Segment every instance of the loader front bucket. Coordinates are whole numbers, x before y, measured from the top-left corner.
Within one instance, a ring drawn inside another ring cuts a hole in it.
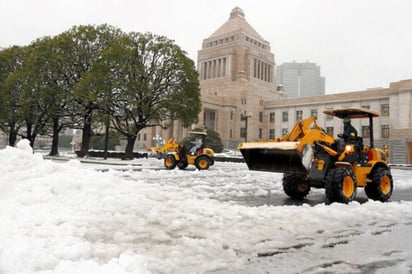
[[[302,153],[299,152],[297,148],[297,142],[248,142],[242,143],[238,147],[242,154],[250,170],[286,173],[300,173],[307,174],[308,164],[304,164],[305,159],[312,156],[302,157]]]

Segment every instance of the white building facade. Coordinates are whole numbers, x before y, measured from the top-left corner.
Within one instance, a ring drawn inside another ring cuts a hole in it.
[[[389,88],[376,89],[356,92],[350,92],[300,98],[296,98],[268,101],[265,102],[266,114],[269,118],[266,123],[270,133],[269,138],[280,137],[284,135],[294,124],[298,120],[313,116],[317,116],[317,123],[327,132],[332,136],[337,137],[338,134],[343,132],[343,125],[341,119],[323,114],[323,110],[335,108],[350,107],[361,107],[373,109],[380,112],[380,117],[374,119],[374,131],[375,147],[381,147],[384,145],[389,145],[390,151],[390,163],[412,164],[412,80],[404,80],[397,82],[391,83]],[[358,135],[364,138],[365,144],[368,144],[369,133],[369,123],[368,119],[353,119],[352,124],[358,131]]]

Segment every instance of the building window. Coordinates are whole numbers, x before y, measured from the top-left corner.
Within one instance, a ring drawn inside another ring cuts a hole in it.
[[[389,125],[382,125],[381,128],[381,137],[384,138],[389,138]]]
[[[274,130],[273,128],[269,130],[269,139],[274,139],[275,137],[275,128]]]
[[[214,114],[217,114],[213,111],[212,111],[208,114],[210,115],[210,119],[208,120],[213,121],[215,121],[215,117],[216,115]]]
[[[282,136],[286,135],[288,132],[288,128],[282,128]]]
[[[298,110],[297,112],[296,110],[296,121],[298,121],[302,120],[302,110]]]
[[[227,64],[226,57],[225,57],[217,59],[211,60],[206,61],[201,64],[201,70],[202,70],[200,74],[202,79],[200,80],[205,80],[213,78],[221,77],[226,76],[226,70]]]
[[[233,120],[233,114],[234,114],[232,110],[230,113],[230,120]]]
[[[381,116],[389,116],[389,104],[381,104]]]
[[[212,109],[209,109],[205,108],[203,114],[203,125],[208,128],[213,129],[217,128],[216,127],[216,122],[218,114],[216,110]]]
[[[263,112],[259,112],[259,122],[263,122]]]
[[[370,127],[368,126],[362,126],[362,136],[365,138],[369,138],[370,136]]]
[[[244,97],[241,98],[241,103],[242,105],[246,105],[246,98]]]
[[[222,60],[222,76],[224,77],[226,76],[227,64],[226,58],[225,56]]]
[[[269,121],[270,123],[274,123],[275,121],[275,113],[273,112],[271,113],[270,113],[269,117]]]
[[[326,114],[326,120],[330,120],[328,121],[333,120],[333,116],[328,114]],[[333,109],[329,107],[328,106],[327,110]]]
[[[288,113],[289,112],[286,111],[282,112],[282,120],[283,122],[287,122],[288,120]]]
[[[272,81],[272,77],[271,75],[272,71],[272,67],[271,65],[259,60],[255,59],[253,61],[253,77],[267,82],[271,82]]]
[[[204,62],[203,65],[203,71],[202,76],[203,74],[202,79],[202,80],[206,80],[207,78],[207,62]]]
[[[233,138],[232,134],[233,136],[232,129],[230,129],[230,130],[230,138]]]
[[[145,132],[143,135],[143,141],[146,141],[147,139],[147,134]]]
[[[317,118],[318,113],[317,109],[312,109],[311,112],[311,117],[313,117]]]
[[[259,139],[262,139],[262,132],[263,132],[262,128],[259,128]]]
[[[138,134],[137,139],[137,141],[140,141],[141,137],[141,134]]]
[[[370,109],[370,105],[362,105],[361,107],[366,109]]]
[[[326,127],[326,133],[330,136],[334,136],[334,127]]]
[[[241,128],[240,129],[240,138],[245,138],[246,136],[246,129],[247,128],[243,127]]]

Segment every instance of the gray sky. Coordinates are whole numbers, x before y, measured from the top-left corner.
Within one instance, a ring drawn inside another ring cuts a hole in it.
[[[321,67],[321,73],[326,79],[326,93],[354,91],[377,87],[388,87],[390,82],[412,78],[412,0],[244,0],[145,0],[0,0],[0,47],[8,47],[12,45],[27,45],[37,38],[56,35],[76,25],[87,24],[97,25],[105,23],[118,27],[124,31],[149,32],[166,36],[173,40],[187,52],[190,58],[197,61],[197,51],[201,48],[202,40],[208,37],[227,20],[232,9],[237,6],[243,9],[247,21],[269,42],[277,64],[294,61],[299,62],[314,62]]]

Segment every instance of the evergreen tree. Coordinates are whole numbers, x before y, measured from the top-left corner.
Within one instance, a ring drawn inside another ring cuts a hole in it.
[[[93,67],[95,62],[101,59],[102,52],[108,48],[111,40],[122,32],[118,29],[107,25],[92,26],[88,25],[86,26],[76,26],[69,30],[59,35],[57,38],[62,46],[62,56],[64,59],[60,71],[64,77],[64,81],[69,91],[73,93],[73,98],[76,104],[72,105],[73,123],[82,129],[82,139],[80,156],[84,156],[88,153],[90,138],[93,134],[92,125],[95,113],[100,107],[96,100],[97,94],[100,90],[94,89],[89,90],[84,84],[82,87],[76,88],[77,85],[82,79]]]
[[[92,86],[93,80],[97,81],[93,85],[105,90],[102,94],[111,100],[104,100],[111,103],[105,107],[110,113],[112,125],[117,130],[127,139],[125,158],[132,158],[134,144],[139,132],[146,127],[158,126],[162,120],[174,119],[180,119],[186,127],[197,121],[197,116],[200,110],[200,92],[198,80],[198,75],[193,62],[173,41],[161,36],[151,34],[131,33],[119,36],[112,40],[110,46],[102,55],[91,72],[92,76],[87,79],[87,84],[83,88]]]
[[[8,142],[10,146],[14,146],[20,129],[23,125],[23,119],[20,112],[22,97],[23,89],[22,89],[24,82],[21,81],[17,72],[23,67],[27,53],[27,47],[12,46],[14,47],[7,48],[0,51],[0,129],[8,135]]]

